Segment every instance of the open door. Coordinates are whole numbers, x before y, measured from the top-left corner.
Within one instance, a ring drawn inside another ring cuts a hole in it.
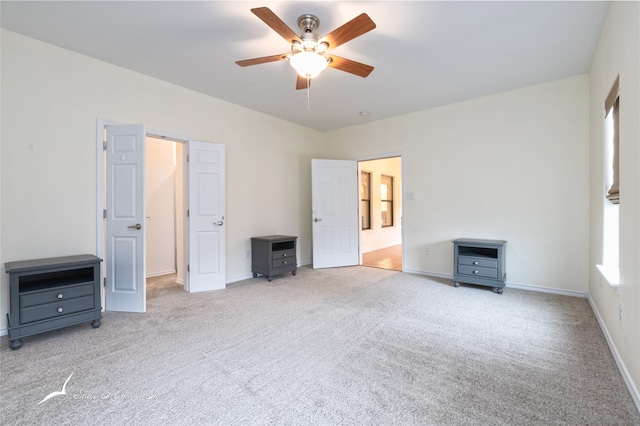
[[[185,288],[190,292],[197,292],[226,288],[225,263],[225,146],[221,144],[188,141],[188,179],[189,183],[188,216],[188,233],[189,237],[188,252],[188,267],[187,278]]]
[[[313,268],[321,268],[359,265],[358,241],[359,229],[358,209],[357,162],[345,160],[334,160],[312,159],[312,210]]]
[[[122,125],[120,126],[107,126],[106,137],[106,225],[106,257],[105,261],[106,279],[106,309],[111,311],[146,312],[145,259],[145,186],[144,172],[145,150],[145,130],[143,125]]]
[[[100,213],[97,224],[97,253],[104,258],[105,296],[105,309],[111,311],[146,312],[145,211],[145,150],[146,139],[145,128],[141,125],[108,125],[99,120],[97,138],[98,159],[97,170],[98,205]],[[186,203],[187,225],[185,229],[185,291],[194,292],[225,288],[226,283],[225,268],[225,145],[190,141],[186,143],[186,139],[175,139],[185,143],[183,163],[188,170],[185,174],[184,190],[188,197]]]

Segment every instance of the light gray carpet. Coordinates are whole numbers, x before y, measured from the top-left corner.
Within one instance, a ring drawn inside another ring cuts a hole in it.
[[[299,268],[297,276],[276,276],[272,282],[259,278],[232,284],[227,290],[189,295],[175,285],[162,285],[149,291],[147,314],[105,313],[102,326],[95,331],[88,323],[24,339],[22,350],[11,351],[4,336],[1,347],[1,416],[3,424],[48,425],[132,424],[307,425],[418,425],[639,425],[640,419],[586,299],[507,289],[501,296],[484,287],[466,286],[455,289],[450,281],[364,267],[317,270]],[[72,373],[64,394],[38,404],[48,393],[59,390]]]

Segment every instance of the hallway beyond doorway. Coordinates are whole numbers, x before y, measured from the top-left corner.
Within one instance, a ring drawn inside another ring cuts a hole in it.
[[[365,253],[362,254],[362,265],[365,266],[400,271],[402,271],[402,245],[400,244]]]

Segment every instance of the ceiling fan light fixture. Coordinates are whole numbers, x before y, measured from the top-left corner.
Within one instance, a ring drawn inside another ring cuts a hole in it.
[[[306,51],[312,51],[310,52],[316,51],[318,45],[317,41],[315,37],[309,38],[302,38],[305,35],[302,35],[301,38],[302,42],[303,50]]]
[[[327,58],[319,54],[312,52],[303,52],[305,51],[294,54],[290,59],[290,65],[296,70],[300,76],[307,78],[314,78],[327,67],[328,63]]]
[[[329,46],[330,45],[326,42],[318,42],[316,48],[316,53],[323,54],[328,50]]]

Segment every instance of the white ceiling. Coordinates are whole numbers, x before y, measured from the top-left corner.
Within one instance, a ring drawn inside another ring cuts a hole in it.
[[[483,2],[431,1],[141,1],[76,1],[3,1],[0,5],[2,27],[46,42],[317,130],[326,131],[588,72],[592,58],[610,2],[544,1]],[[376,29],[336,48],[334,54],[376,67],[367,79],[329,68],[312,81],[311,90],[295,90],[295,71],[284,61],[242,68],[234,64],[236,60],[286,53],[290,47],[280,36],[250,12],[251,8],[267,6],[297,33],[297,17],[304,14],[315,14],[320,20],[319,34],[324,35],[365,11],[377,25]],[[359,115],[361,111],[370,112],[366,118]]]

